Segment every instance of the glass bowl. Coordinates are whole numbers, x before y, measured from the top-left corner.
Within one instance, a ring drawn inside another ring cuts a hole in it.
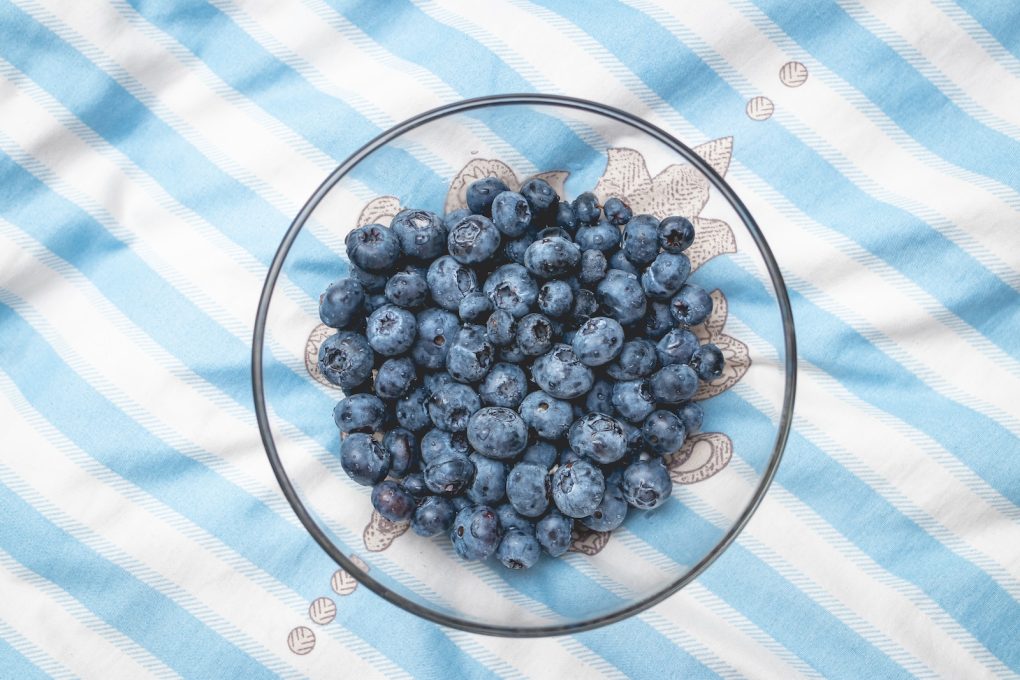
[[[470,99],[422,113],[376,137],[340,165],[310,197],[283,238],[269,271],[258,308],[253,340],[252,375],[256,415],[267,454],[285,496],[310,534],[341,568],[383,598],[426,619],[471,632],[522,637],[579,632],[625,618],[661,601],[691,581],[726,549],[759,505],[779,464],[791,422],[796,370],[794,331],[790,305],[779,268],[758,226],[723,177],[729,164],[732,139],[713,140],[692,149],[660,129],[628,113],[589,101],[551,95],[519,94]],[[632,511],[623,526],[610,534],[576,531],[570,552],[557,560],[545,556],[530,570],[510,571],[497,562],[463,562],[456,557],[447,537],[423,538],[373,513],[369,488],[352,482],[339,466],[339,435],[332,418],[332,407],[343,394],[319,376],[314,361],[319,343],[333,331],[319,324],[318,297],[328,284],[348,273],[343,237],[358,224],[387,223],[401,207],[425,208],[443,214],[463,205],[466,186],[478,178],[496,174],[512,187],[539,173],[569,198],[594,187],[601,199],[617,194],[639,213],[688,215],[695,223],[698,237],[687,252],[696,270],[690,278],[714,293],[713,315],[694,331],[722,347],[728,365],[722,377],[698,391],[706,415],[702,429],[667,460],[674,483],[673,498],[653,512]]]

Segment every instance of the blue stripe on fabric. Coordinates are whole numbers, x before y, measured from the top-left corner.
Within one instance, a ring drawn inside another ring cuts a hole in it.
[[[8,677],[20,680],[50,680],[53,676],[40,668],[0,635],[0,670]],[[61,671],[70,675],[69,671],[61,666]],[[56,665],[55,661],[49,660],[52,664]]]
[[[993,2],[972,0],[954,0],[956,4],[970,15],[1011,54],[1020,59],[1020,5],[1015,3],[994,1]]]
[[[107,560],[54,525],[9,488],[0,483],[0,504],[6,521],[18,527],[18,531],[7,532],[0,536],[4,549],[26,567],[59,585],[96,615],[141,645],[184,676],[203,679],[219,676],[225,667],[243,677],[271,678],[273,674],[244,652],[207,627],[164,595],[140,581],[119,566]],[[182,641],[202,650],[203,654],[181,654]],[[10,320],[10,309],[0,305],[0,319]]]

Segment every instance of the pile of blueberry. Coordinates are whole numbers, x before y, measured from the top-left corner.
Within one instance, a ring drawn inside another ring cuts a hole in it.
[[[700,381],[720,376],[724,357],[714,344],[701,344],[689,328],[706,320],[713,302],[705,290],[686,281],[692,267],[683,252],[694,241],[694,225],[685,217],[634,216],[624,201],[612,197],[602,206],[592,192],[564,202],[546,181],[532,178],[516,193],[492,176],[469,185],[466,208],[441,217],[427,210],[402,210],[388,227],[374,224],[354,229],[345,240],[352,275],[329,286],[320,299],[320,319],[338,331],[322,344],[317,358],[322,375],[347,393],[332,413],[341,433],[340,463],[352,480],[372,487],[372,504],[383,517],[395,522],[410,520],[413,531],[424,536],[448,533],[459,556],[483,560],[494,554],[510,569],[530,568],[544,551],[557,557],[569,549],[574,522],[604,533],[621,525],[629,508],[655,509],[672,494],[672,482],[661,457],[680,449],[687,435],[700,429],[703,410],[692,400]]]

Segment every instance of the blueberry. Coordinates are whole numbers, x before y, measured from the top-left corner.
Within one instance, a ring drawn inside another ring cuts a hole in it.
[[[573,239],[569,231],[560,227],[551,226],[543,228],[536,233],[535,238],[536,241],[547,238],[561,238],[572,243]]]
[[[625,225],[621,247],[627,258],[637,266],[645,266],[652,262],[659,250],[658,231],[658,220],[652,215],[639,215],[630,219]]]
[[[573,419],[573,411],[570,404],[566,401],[552,397],[542,390],[537,390],[526,396],[520,405],[519,411],[524,422],[536,432],[542,439],[553,440],[562,438],[566,433]]]
[[[675,323],[668,304],[654,300],[652,300],[648,306],[648,310],[644,322],[645,335],[654,340],[659,340],[668,332],[673,328]]]
[[[567,517],[555,510],[552,510],[536,523],[535,528],[536,538],[543,549],[552,557],[558,557],[567,552],[572,541],[573,519]]]
[[[584,395],[591,389],[594,379],[591,369],[580,362],[569,345],[557,344],[550,352],[537,358],[532,366],[532,378],[543,390],[552,396],[561,399],[572,399]]]
[[[521,318],[516,327],[516,346],[527,356],[537,356],[543,354],[549,350],[553,343],[553,336],[551,326],[548,319],[543,315],[538,313],[532,313]]]
[[[516,336],[516,319],[510,312],[500,309],[496,309],[489,317],[486,323],[486,334],[490,343],[497,346],[502,346],[507,345],[513,342]]]
[[[448,432],[437,428],[428,431],[421,439],[421,459],[426,464],[447,455],[456,454],[467,456],[473,453],[464,432]]]
[[[662,368],[653,375],[649,381],[652,394],[656,401],[661,404],[678,404],[691,398],[696,392],[698,388],[698,377],[694,370],[687,364],[670,364]]]
[[[500,244],[500,233],[491,220],[481,215],[470,215],[459,222],[449,230],[448,239],[448,250],[451,257],[463,264],[471,265],[483,262],[492,257],[498,249]]]
[[[605,489],[604,477],[599,469],[584,460],[579,460],[560,466],[552,475],[552,496],[558,510],[566,516],[577,518],[585,517],[593,513],[602,501]]]
[[[406,309],[417,310],[424,305],[429,295],[429,289],[425,276],[416,271],[405,271],[394,274],[387,282],[385,288],[385,296],[390,303]]]
[[[603,379],[597,379],[585,399],[585,406],[588,412],[594,412],[612,415],[614,408],[611,401],[612,385],[613,384]]]
[[[646,314],[647,302],[643,290],[638,279],[635,275],[618,270],[609,270],[605,278],[599,282],[596,288],[600,302],[608,314],[625,326],[642,318]]]
[[[495,505],[504,498],[506,490],[507,471],[506,466],[502,463],[474,452],[470,457],[476,471],[472,484],[467,491],[467,495],[473,503],[484,505]]]
[[[579,279],[581,283],[588,285],[594,284],[604,278],[608,269],[608,263],[605,255],[599,250],[590,249],[583,252],[580,260]]]
[[[499,406],[516,410],[527,393],[527,377],[519,365],[507,363],[496,363],[486,376],[479,387],[479,393],[482,403],[489,406]]]
[[[499,194],[508,190],[507,184],[495,177],[487,177],[471,183],[468,187],[466,193],[466,200],[468,207],[472,213],[488,216],[491,212],[491,207],[495,198]]]
[[[681,216],[671,216],[665,218],[659,223],[658,230],[659,245],[665,252],[674,253],[680,253],[688,248],[693,242],[695,235],[695,228],[691,221]]]
[[[488,297],[480,291],[474,291],[465,295],[461,300],[459,306],[459,315],[461,320],[467,323],[478,323],[484,321],[493,310],[492,304]]]
[[[609,464],[621,459],[627,451],[627,439],[619,421],[608,415],[601,413],[589,413],[576,420],[570,427],[568,438],[571,449],[579,455],[603,464]]]
[[[417,338],[411,350],[412,359],[418,366],[430,370],[437,370],[445,367],[448,350],[454,339],[460,327],[459,319],[453,314],[445,310],[430,308],[418,313],[417,318]]]
[[[650,452],[660,455],[670,454],[680,450],[686,436],[685,428],[680,418],[673,413],[663,410],[658,410],[649,415],[645,420],[642,426],[642,436],[647,447]]]
[[[524,450],[527,445],[528,436],[527,425],[515,411],[502,407],[485,407],[478,410],[471,416],[467,426],[467,436],[472,447],[477,451],[492,458],[501,459],[512,459]]]
[[[345,433],[356,432],[373,432],[381,427],[384,417],[385,408],[383,403],[376,395],[366,394],[354,394],[340,400],[334,408],[333,413],[334,420],[340,431]]]
[[[330,285],[320,297],[319,308],[320,319],[325,325],[339,329],[348,327],[360,312],[365,296],[364,288],[357,280],[350,278],[344,278]]]
[[[386,480],[377,484],[373,489],[371,495],[371,502],[376,511],[386,519],[392,522],[401,522],[410,518],[416,506],[414,498],[396,482],[390,480]]]
[[[473,507],[474,505],[467,497],[462,495],[463,496],[456,496],[449,498],[450,502],[454,505],[455,513],[458,513],[466,507]]]
[[[483,286],[483,291],[492,301],[495,308],[508,311],[516,318],[522,317],[530,311],[531,306],[535,303],[538,293],[538,286],[523,266],[514,263],[501,266],[489,275]]]
[[[396,417],[400,426],[414,432],[419,432],[429,426],[431,422],[426,406],[428,398],[428,394],[424,388],[420,387],[410,392],[406,397],[396,400]]]
[[[455,507],[451,500],[440,496],[429,496],[423,500],[414,512],[411,523],[411,528],[416,534],[426,537],[434,536],[448,531],[453,524],[456,512]]]
[[[451,311],[459,311],[459,305],[461,300],[465,295],[478,289],[478,284],[475,272],[449,255],[445,255],[433,261],[429,267],[426,278],[433,299],[439,306]]]
[[[572,320],[579,324],[583,323],[593,316],[598,309],[598,303],[596,295],[590,290],[583,288],[579,288],[574,294],[573,306],[571,312]]]
[[[589,366],[600,366],[613,360],[621,352],[624,342],[624,330],[617,320],[605,317],[595,317],[590,319],[578,328],[577,332],[572,341],[572,346],[574,353],[581,362]]]
[[[341,387],[345,391],[350,391],[362,384],[370,377],[374,363],[374,354],[371,347],[365,338],[359,334],[346,331],[341,331],[325,339],[320,347],[318,355],[318,367],[322,375],[330,382]]]
[[[422,472],[415,472],[407,475],[401,483],[405,490],[414,497],[419,499],[427,497],[432,497],[430,491],[425,484]]]
[[[664,366],[677,363],[688,363],[699,346],[698,338],[689,330],[682,328],[675,328],[658,341],[656,349],[660,363]]]
[[[441,370],[434,372],[425,374],[423,381],[425,387],[428,393],[431,394],[439,390],[442,386],[457,382],[446,370]]]
[[[682,324],[689,326],[700,324],[708,317],[712,310],[713,304],[711,297],[704,289],[694,284],[689,283],[682,286],[671,302],[671,311],[675,319]]]
[[[451,432],[461,432],[468,428],[468,419],[481,407],[480,400],[476,392],[466,384],[453,383],[441,387],[431,394],[427,402],[428,413],[433,423],[440,429]]]
[[[494,363],[494,348],[488,341],[484,327],[477,325],[465,325],[458,332],[448,351],[446,364],[448,372],[457,381],[467,383],[479,382],[484,377]]]
[[[504,503],[496,508],[497,517],[504,532],[514,529],[527,533],[534,533],[534,526],[531,519],[525,517],[516,511],[510,503]]]
[[[526,517],[537,517],[544,513],[549,506],[549,476],[548,469],[536,463],[519,462],[512,469],[506,477],[506,494],[509,501],[516,511]]]
[[[394,477],[403,477],[414,465],[418,458],[418,443],[413,433],[406,429],[398,427],[388,431],[383,440],[383,448],[389,455],[391,461],[389,474]]]
[[[638,380],[617,382],[614,386],[612,400],[615,409],[622,417],[634,423],[642,422],[654,409],[654,402],[648,380]]]
[[[605,221],[601,221],[597,224],[592,226],[581,226],[577,231],[574,239],[578,246],[583,250],[595,249],[605,252],[614,250],[621,243],[621,234],[619,228]]]
[[[573,293],[568,283],[560,280],[552,280],[544,283],[539,291],[537,300],[539,308],[543,313],[551,317],[561,317],[566,315],[570,310],[573,303]]]
[[[621,473],[615,473],[606,479],[605,492],[602,501],[592,514],[579,520],[584,526],[594,531],[603,532],[612,531],[620,526],[626,517],[628,510],[628,504],[621,488],[622,477]]]
[[[532,567],[538,560],[541,554],[540,544],[533,533],[527,533],[517,529],[511,529],[504,534],[496,552],[497,557],[503,565],[510,569],[518,570]]]
[[[492,221],[498,230],[505,236],[515,239],[523,235],[530,226],[532,217],[531,210],[524,196],[519,193],[511,191],[504,191],[497,195],[493,201],[491,210],[492,214]]]
[[[366,328],[366,335],[369,343],[375,351],[384,356],[392,356],[404,353],[410,349],[414,342],[417,332],[417,325],[415,315],[410,311],[390,304],[386,304],[373,312],[369,317]]]
[[[557,277],[576,269],[580,260],[581,252],[577,245],[570,241],[559,236],[548,236],[535,241],[527,249],[524,256],[524,265],[533,276],[544,279]]]
[[[374,485],[386,477],[390,463],[389,453],[370,435],[362,433],[354,433],[346,436],[341,443],[340,450],[340,458],[341,466],[351,479],[360,484],[368,486]]]
[[[433,493],[449,496],[459,495],[471,485],[475,472],[474,465],[468,457],[461,454],[449,453],[434,459],[426,464],[423,472],[426,485]]]
[[[350,264],[350,277],[358,281],[362,286],[366,293],[376,293],[383,292],[387,279],[386,275],[369,272],[358,267],[354,264]]]
[[[547,442],[539,441],[526,448],[521,459],[524,462],[535,463],[543,466],[547,469],[551,468],[557,461],[559,453],[555,446]]]
[[[520,192],[526,199],[531,209],[534,220],[541,224],[553,221],[558,213],[559,196],[547,181],[537,178],[532,178],[524,183],[521,187]]]
[[[707,343],[696,350],[690,360],[690,364],[700,378],[705,381],[711,381],[715,380],[721,376],[724,368],[725,361],[722,353],[716,345],[711,343]]]
[[[579,227],[579,222],[571,205],[565,201],[561,201],[558,205],[556,216],[554,222],[557,226],[573,233]]]
[[[535,240],[534,236],[530,234],[526,234],[520,238],[506,241],[503,249],[503,253],[506,260],[513,263],[524,265],[524,256],[528,248]]]
[[[576,197],[572,204],[573,210],[579,223],[586,225],[595,224],[599,219],[601,215],[601,206],[596,195],[590,192],[585,192]]]
[[[383,293],[367,293],[362,306],[362,311],[365,316],[369,316],[378,309],[388,304],[388,300]]]
[[[621,486],[625,498],[628,504],[638,509],[649,510],[658,507],[668,499],[672,492],[672,481],[666,468],[659,459],[631,463],[624,471]]]
[[[399,241],[402,251],[408,256],[424,261],[431,260],[444,253],[446,245],[447,227],[439,216],[429,211],[421,210],[406,209],[400,211],[391,221],[391,229]]]
[[[625,342],[615,362],[609,365],[606,371],[608,376],[618,381],[628,381],[650,376],[659,367],[659,362],[655,344],[645,339],[639,338]]]
[[[467,208],[459,208],[445,214],[443,218],[443,223],[447,230],[456,224],[464,218],[472,214],[471,210]],[[446,242],[446,238],[444,234],[443,241],[444,247]]]
[[[641,277],[642,286],[647,296],[656,299],[667,299],[674,295],[681,287],[690,273],[691,268],[690,261],[685,255],[664,252],[657,255],[654,260],[646,269]]]
[[[401,254],[400,240],[390,228],[377,224],[364,225],[349,232],[345,239],[346,252],[350,261],[360,268],[369,272],[380,273],[385,272],[393,268]]]
[[[520,348],[515,341],[511,344],[500,348],[499,355],[499,360],[506,363],[519,364],[523,363],[529,358]]]
[[[458,512],[455,518],[450,534],[454,549],[461,558],[471,560],[484,560],[493,554],[496,550],[502,537],[502,533],[497,516],[490,507],[469,505]]]
[[[607,220],[612,224],[616,226],[621,226],[625,224],[632,218],[633,214],[631,208],[621,199],[617,197],[612,197],[606,200],[604,208],[604,213]]]
[[[677,410],[677,414],[683,423],[687,434],[693,434],[699,432],[703,423],[704,413],[702,407],[697,402],[686,402]]]
[[[627,259],[623,251],[617,250],[610,255],[607,263],[609,268],[624,271],[640,277],[641,272],[636,266]]]

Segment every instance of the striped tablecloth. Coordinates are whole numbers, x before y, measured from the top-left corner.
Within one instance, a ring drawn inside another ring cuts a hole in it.
[[[844,1],[696,0],[351,2],[338,0],[155,1],[3,0],[0,20],[0,677],[191,678],[330,677],[763,677],[1011,677],[1020,669],[1020,5],[1004,0]],[[732,136],[734,153],[727,177],[764,228],[791,287],[802,359],[795,426],[781,471],[765,503],[735,545],[695,583],[661,605],[624,623],[571,637],[520,641],[475,636],[436,627],[386,604],[337,569],[293,520],[261,451],[249,385],[250,334],[259,290],[276,245],[301,203],[338,162],[379,131],[419,111],[467,96],[538,90],[600,100],[647,118],[692,144]],[[245,527],[255,513],[273,517],[279,532],[257,535]]]

